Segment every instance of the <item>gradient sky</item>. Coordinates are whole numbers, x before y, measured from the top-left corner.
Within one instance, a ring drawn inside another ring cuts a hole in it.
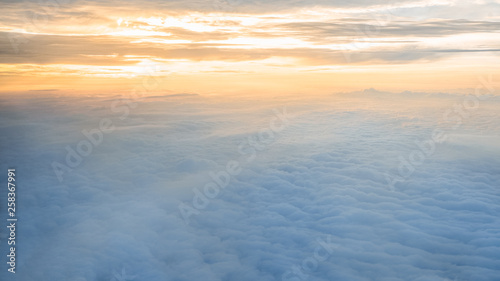
[[[152,75],[165,78],[158,89],[177,92],[220,93],[241,91],[315,93],[368,88],[391,90],[454,91],[474,88],[478,82],[478,76],[498,74],[500,43],[500,1],[383,1],[379,0],[331,1],[294,1],[290,0],[266,1],[221,0],[209,1],[93,1],[54,0],[50,1],[2,1],[2,13],[0,17],[0,88],[1,92],[54,89],[90,90],[126,90],[140,82],[142,76]]]

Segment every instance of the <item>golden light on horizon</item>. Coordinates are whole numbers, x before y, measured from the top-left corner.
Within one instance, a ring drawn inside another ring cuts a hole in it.
[[[24,27],[12,22],[3,23],[0,29],[11,33],[27,42],[21,45],[18,52],[5,58],[1,67],[4,80],[25,80],[35,76],[60,76],[70,83],[71,77],[78,76],[115,79],[140,77],[147,74],[144,68],[152,64],[163,70],[156,74],[174,73],[185,75],[219,74],[215,79],[226,80],[223,76],[239,74],[235,79],[245,79],[244,74],[259,73],[263,75],[292,75],[305,72],[339,77],[339,73],[361,73],[365,75],[386,74],[386,85],[390,84],[394,74],[403,75],[410,69],[414,72],[436,72],[436,77],[447,77],[452,74],[441,71],[462,73],[457,66],[466,64],[480,72],[478,58],[484,69],[492,69],[499,62],[496,49],[499,38],[488,31],[488,23],[439,19],[407,20],[393,12],[399,9],[432,5],[432,1],[419,4],[403,5],[399,8],[386,6],[356,9],[319,7],[300,8],[270,13],[251,13],[215,11],[158,12],[120,11],[105,10],[88,19],[72,18],[67,21],[47,21],[42,25]],[[332,79],[317,75],[318,79],[328,79],[318,84],[325,84]],[[9,89],[13,83],[4,83],[2,88]],[[450,61],[444,69],[440,61]],[[439,82],[434,88],[444,87],[444,82]],[[359,76],[359,80],[374,80]],[[6,45],[13,45],[11,39]]]

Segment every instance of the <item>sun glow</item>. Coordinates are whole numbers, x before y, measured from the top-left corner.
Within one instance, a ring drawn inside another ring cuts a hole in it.
[[[241,79],[245,75],[257,75],[269,84],[268,76],[279,75],[276,81],[288,80],[284,77],[304,73],[317,77],[319,85],[327,85],[333,74],[357,75],[358,78],[340,78],[355,84],[362,80],[373,82],[382,79],[388,80],[396,74],[400,77],[410,77],[409,69],[417,73],[429,73],[426,84],[418,81],[418,85],[433,85],[452,77],[454,73],[461,76],[465,66],[491,71],[500,62],[495,53],[498,45],[497,26],[492,23],[438,20],[418,21],[405,20],[404,16],[394,14],[397,10],[447,4],[443,2],[422,1],[409,4],[392,6],[382,5],[360,8],[336,7],[306,7],[263,13],[253,13],[213,11],[117,11],[106,9],[90,18],[73,17],[64,21],[55,18],[43,25],[22,26],[14,22],[0,26],[0,30],[16,34],[16,38],[5,37],[4,46],[13,46],[14,53],[4,55],[4,62],[0,67],[3,85],[15,85],[17,89],[27,79],[40,77],[58,79],[62,77],[76,81],[75,77],[131,79],[151,74],[151,66],[156,66],[157,70],[154,75],[179,75],[196,77],[197,81],[208,79],[217,79],[226,83],[232,79]],[[187,89],[196,83],[186,82]],[[446,66],[442,66],[438,61],[447,61]],[[378,79],[365,79],[364,74]],[[315,81],[312,77],[306,81]]]

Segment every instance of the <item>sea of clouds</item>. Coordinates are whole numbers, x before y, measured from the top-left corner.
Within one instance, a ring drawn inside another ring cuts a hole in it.
[[[411,280],[420,281],[451,280],[499,280],[500,270],[500,98],[493,96],[412,93],[385,93],[370,89],[360,92],[334,94],[322,97],[288,96],[258,98],[202,96],[194,94],[159,95],[132,101],[114,95],[90,96],[39,92],[23,95],[3,95],[0,102],[1,181],[6,182],[6,168],[16,168],[18,210],[16,275],[7,272],[7,232],[4,226],[0,233],[0,280],[38,281],[205,280],[311,280]],[[0,205],[5,215],[6,192],[1,191]]]

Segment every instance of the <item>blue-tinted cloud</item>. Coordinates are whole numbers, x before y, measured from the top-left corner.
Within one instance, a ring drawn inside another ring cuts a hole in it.
[[[331,238],[331,242],[339,245],[328,258],[307,274],[307,280],[495,280],[500,273],[499,220],[500,151],[497,142],[500,135],[498,112],[500,101],[495,96],[481,102],[478,108],[457,131],[451,129],[452,123],[442,121],[442,113],[464,99],[462,95],[411,93],[392,94],[369,90],[359,93],[338,94],[320,99],[275,98],[263,101],[205,97],[196,95],[158,96],[142,100],[123,121],[110,107],[114,97],[56,96],[46,93],[2,97],[0,116],[2,171],[9,166],[17,168],[19,210],[18,280],[110,280],[123,269],[137,280],[281,280],[283,274],[313,255],[319,239]],[[178,210],[179,203],[192,201],[194,188],[201,188],[212,180],[209,174],[223,169],[229,160],[240,160],[242,169],[207,207],[185,224]],[[388,189],[384,173],[397,171],[399,157],[419,148],[414,142],[425,140],[436,127],[449,132],[450,139],[437,145],[435,151],[405,182],[397,184],[394,192]],[[80,131],[94,129],[103,118],[109,118],[115,126],[80,164],[58,181],[51,164],[56,161],[64,164],[67,146],[73,148],[86,137]],[[293,117],[286,128],[250,162],[238,149],[239,144],[268,126],[274,108],[284,107]],[[2,280],[12,278],[2,270]],[[1,248],[4,253],[6,241],[2,238]]]

